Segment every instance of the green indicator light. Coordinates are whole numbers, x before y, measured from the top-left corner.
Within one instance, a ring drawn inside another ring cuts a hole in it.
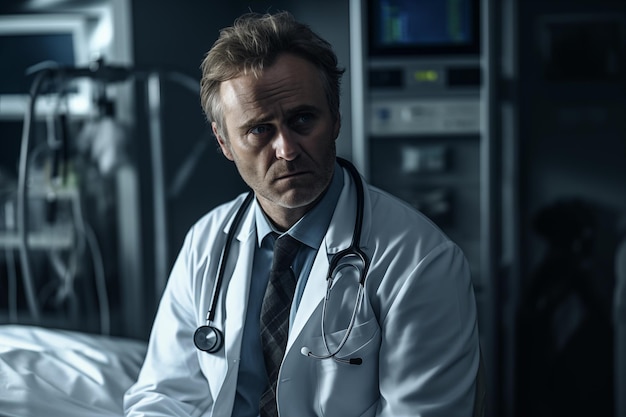
[[[433,70],[420,70],[414,72],[414,77],[416,81],[423,82],[435,82],[438,80],[438,76],[439,76],[438,72]]]

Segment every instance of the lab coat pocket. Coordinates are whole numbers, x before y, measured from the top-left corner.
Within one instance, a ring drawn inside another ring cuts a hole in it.
[[[378,354],[381,342],[381,335],[380,328],[376,319],[372,318],[366,322],[354,326],[348,336],[345,344],[337,354],[335,358],[348,361],[352,359],[354,363],[347,363],[330,358],[318,361],[318,382],[319,404],[324,416],[361,416],[369,409],[376,409],[372,406],[379,398],[378,375]],[[346,329],[325,335],[330,352],[335,352],[346,332]],[[322,337],[316,337],[312,344],[315,348],[314,353],[323,355],[328,354]]]

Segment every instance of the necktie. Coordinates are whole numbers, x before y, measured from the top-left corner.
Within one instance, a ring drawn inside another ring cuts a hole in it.
[[[286,234],[276,240],[274,247],[274,254],[268,283],[262,305],[260,320],[261,341],[269,384],[268,388],[263,394],[260,401],[260,417],[278,416],[276,400],[276,389],[278,375],[286,347],[289,328],[289,316],[296,285],[296,279],[292,270],[291,265],[299,248],[300,242]]]

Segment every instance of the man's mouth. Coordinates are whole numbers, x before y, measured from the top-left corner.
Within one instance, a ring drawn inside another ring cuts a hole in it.
[[[277,180],[281,180],[294,178],[302,176],[306,174],[308,172],[304,171],[299,171],[297,172],[292,172],[283,174],[277,177]]]

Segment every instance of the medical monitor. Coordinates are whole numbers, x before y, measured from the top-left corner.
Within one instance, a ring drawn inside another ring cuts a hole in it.
[[[425,57],[433,55],[457,55],[478,54],[480,50],[479,0],[368,0],[368,52],[371,57],[382,56],[416,56]]]
[[[88,59],[88,51],[85,18],[73,15],[0,15],[0,70],[2,74],[0,78],[0,117],[12,117],[24,115],[26,105],[34,75],[27,72],[48,66],[70,67],[87,65]],[[66,95],[71,111],[78,113],[86,113],[90,105],[89,84],[84,80],[80,80],[67,87]],[[41,91],[42,96],[37,108],[45,113],[56,107],[58,101],[52,96],[48,96],[46,91]]]

